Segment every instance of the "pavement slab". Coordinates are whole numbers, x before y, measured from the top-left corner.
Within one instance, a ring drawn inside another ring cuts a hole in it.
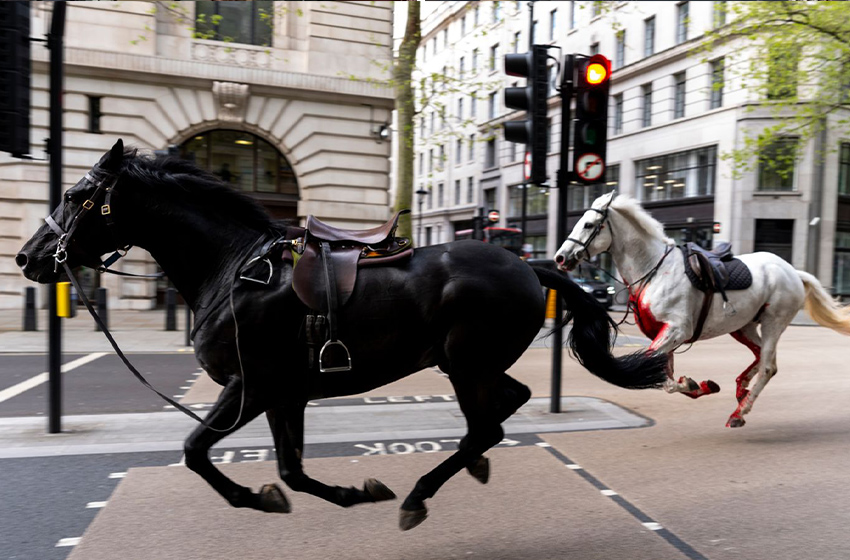
[[[197,476],[183,467],[132,468],[71,553],[69,560],[130,560],[203,558],[300,559],[477,559],[498,560],[572,558],[587,560],[626,558],[633,560],[676,560],[686,557],[578,477],[543,448],[533,447],[489,451],[493,470],[490,484],[483,486],[464,473],[454,476],[429,503],[429,518],[420,526],[406,533],[397,529],[399,500],[342,509],[313,497],[286,491],[293,505],[292,514],[284,515],[233,509]],[[415,484],[418,477],[447,457],[446,452],[399,456],[315,459],[306,461],[307,472],[325,482],[349,485],[375,475],[401,495]],[[278,479],[274,463],[260,463],[221,465],[223,471],[242,484],[255,488]]]

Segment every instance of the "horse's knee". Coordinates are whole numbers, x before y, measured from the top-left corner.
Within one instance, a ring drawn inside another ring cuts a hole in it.
[[[304,492],[306,489],[308,478],[304,472],[293,472],[282,470],[280,472],[280,476],[283,481],[292,491],[299,492]]]
[[[202,449],[195,445],[191,441],[187,441],[184,445],[184,449],[185,465],[192,471],[197,472],[204,466],[202,465],[209,463],[209,460],[206,449]]]

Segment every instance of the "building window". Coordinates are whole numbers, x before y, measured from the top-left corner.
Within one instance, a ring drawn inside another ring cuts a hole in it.
[[[713,3],[713,26],[716,28],[724,26],[726,24],[727,2],[715,0]]]
[[[434,170],[434,150],[430,148],[429,153],[429,172],[433,172]]]
[[[725,65],[724,59],[720,58],[711,62],[711,82],[710,105],[710,109],[714,109],[722,107],[723,101],[724,77]]]
[[[489,69],[491,72],[495,72],[498,66],[499,50],[499,44],[497,43],[491,47],[490,52]]]
[[[793,254],[793,245],[794,223],[794,219],[755,219],[755,235],[754,252],[759,252],[764,251],[773,253],[779,256],[788,262],[792,264]]]
[[[537,24],[538,24],[537,20],[532,21],[531,36],[532,44],[536,44],[537,42],[537,28],[538,28]]]
[[[421,176],[424,172],[424,153],[420,152],[418,155],[418,165],[419,173],[417,173]]]
[[[448,28],[444,28],[442,31],[442,43],[443,49],[447,48],[448,46]]]
[[[514,33],[512,48],[513,53],[518,53],[521,41],[521,32],[517,31],[519,32]]]
[[[557,9],[555,9],[550,12],[549,27],[549,41],[554,41],[556,36],[557,24]]]
[[[456,206],[461,204],[461,181],[459,180],[455,180],[454,205],[457,205]]]
[[[591,56],[595,55],[599,53],[599,42],[595,42],[590,45],[589,49],[590,53]]]
[[[645,20],[644,27],[645,34],[644,41],[644,57],[648,57],[654,54],[655,38],[655,17],[653,16]]]
[[[429,130],[432,135],[435,131],[435,119],[436,114],[433,110],[429,115]]]
[[[548,214],[548,209],[549,189],[527,184],[526,216],[542,216]],[[509,188],[509,200],[508,217],[522,217],[522,207],[523,191],[526,190],[523,185],[516,185]]]
[[[546,122],[547,129],[546,140],[546,152],[547,154],[552,152],[553,138],[555,131],[552,125],[552,119],[547,117]]]
[[[759,156],[759,170],[757,191],[795,191],[794,177],[795,173],[798,139],[794,137],[786,137],[778,139],[769,145],[765,146]]]
[[[637,192],[641,193],[641,200],[645,202],[712,195],[715,179],[717,152],[716,145],[637,161],[635,163]]]
[[[461,138],[456,139],[455,162],[458,165],[462,163],[463,141]]]
[[[517,153],[517,147],[516,143],[512,142],[508,142],[508,158],[509,162],[511,162],[516,161]]]
[[[674,119],[683,118],[685,114],[686,78],[686,73],[684,72],[673,75],[674,81]]]
[[[440,145],[438,149],[439,149],[439,155],[437,163],[437,170],[443,172],[446,161],[445,145]]]
[[[427,201],[427,208],[429,209],[433,209],[433,189],[429,186],[428,190]]]
[[[492,119],[496,118],[497,103],[496,101],[497,93],[493,92],[489,94],[488,103],[488,119]]]
[[[432,52],[435,56],[437,53],[437,39],[435,36],[432,40]]]
[[[576,1],[572,0],[569,3],[569,29],[575,29],[575,15]]]
[[[475,158],[475,134],[470,134],[468,140],[468,161],[472,162]]]
[[[595,0],[591,3],[591,18],[595,18],[601,15],[601,8],[602,2]]]
[[[264,46],[272,46],[274,6],[272,1],[232,2],[196,1],[196,24],[195,37],[212,40]]]
[[[501,1],[493,1],[492,4],[492,22],[495,23],[499,22],[501,19]]]
[[[622,134],[623,130],[623,94],[618,94],[613,97],[614,112],[614,134]]]
[[[441,208],[443,206],[444,196],[444,183],[439,183],[438,186],[436,205],[437,208]]]
[[[622,68],[625,64],[625,37],[626,33],[625,30],[619,30],[616,35],[616,43],[615,64],[615,68]]]
[[[786,99],[795,97],[797,94],[799,51],[791,49],[780,52],[769,52],[768,72],[766,88],[766,93],[767,99],[773,100],[778,99]]]
[[[283,155],[272,145],[259,137],[249,133],[230,130],[215,130],[195,135],[180,147],[180,156],[193,161],[199,167],[218,176],[221,180],[239,190],[246,192],[280,195],[267,203],[280,208],[273,208],[276,217],[295,217],[295,208],[299,194],[299,188],[293,169]]]
[[[457,118],[462,121],[464,117],[463,97],[458,99],[457,108]]]
[[[470,176],[467,180],[467,193],[466,202],[470,204],[473,203],[474,195],[474,178]]]
[[[605,172],[605,182],[589,185],[570,185],[571,194],[570,205],[570,210],[582,210],[590,207],[595,200],[604,194],[614,190],[618,189],[620,176],[620,165],[610,165]]]
[[[459,64],[459,80],[463,80],[465,76],[465,59],[464,57],[460,57]]]
[[[477,28],[480,22],[480,8],[477,4],[473,12],[474,16],[474,24]]]
[[[496,167],[497,163],[496,139],[492,138],[487,141],[486,145],[485,160],[485,168],[492,168]]]
[[[101,100],[103,98],[96,96],[88,96],[88,106],[89,110],[88,115],[88,132],[93,133],[101,133]]]
[[[834,281],[833,284],[835,294],[845,297],[850,295],[850,231],[837,231],[835,239]]]
[[[472,67],[471,69],[473,74],[477,73],[478,69],[478,65],[479,53],[478,49],[474,49],[472,52]]]
[[[648,127],[652,125],[652,83],[648,84],[641,85],[642,95],[642,127]]]
[[[484,200],[485,202],[484,207],[487,212],[497,209],[496,206],[496,188],[493,188],[484,190]]]
[[[473,92],[470,97],[470,117],[473,121],[477,120],[477,92]]]
[[[677,44],[685,42],[688,38],[689,18],[689,2],[683,2],[677,5],[677,23],[676,40]]]
[[[464,14],[461,19],[461,37],[465,36],[466,34],[466,20],[467,16],[468,15]]]
[[[839,179],[838,186],[838,193],[842,195],[850,195],[850,143],[842,143],[840,147]]]

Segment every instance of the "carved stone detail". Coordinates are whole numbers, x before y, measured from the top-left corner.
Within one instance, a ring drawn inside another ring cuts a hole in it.
[[[192,58],[199,61],[238,65],[245,67],[267,68],[270,66],[271,58],[270,54],[263,49],[233,46],[227,43],[220,45],[196,42],[192,44]]]
[[[244,121],[249,95],[249,86],[245,84],[226,82],[214,81],[212,89],[213,97],[217,108],[218,118],[220,121],[240,123]]]

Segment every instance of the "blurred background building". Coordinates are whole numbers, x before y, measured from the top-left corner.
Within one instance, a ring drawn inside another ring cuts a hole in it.
[[[774,116],[759,106],[765,100],[745,86],[746,64],[727,65],[724,58],[733,49],[744,49],[747,43],[732,41],[711,54],[700,50],[705,30],[725,24],[726,2],[625,2],[557,1],[535,2],[531,18],[528,2],[432,2],[423,17],[422,42],[417,58],[421,111],[416,149],[415,188],[423,195],[414,223],[425,244],[452,241],[457,231],[468,229],[473,214],[500,211],[499,226],[520,226],[524,147],[503,140],[501,123],[518,116],[504,107],[503,88],[525,80],[503,74],[504,53],[527,51],[530,42],[561,47],[556,53],[604,54],[613,62],[609,117],[608,166],[606,184],[570,188],[570,227],[597,196],[612,189],[636,197],[678,242],[686,237],[709,246],[713,240],[732,240],[736,252],[773,251],[799,268],[813,272],[837,294],[850,296],[850,143],[831,120],[824,133],[808,144],[785,177],[757,166],[736,176],[722,153],[741,145],[745,129],[756,132],[775,123]],[[535,257],[551,256],[563,240],[554,238],[557,190],[529,187],[525,235]],[[556,91],[551,89],[549,179],[554,185],[560,149],[560,109]],[[760,156],[778,159],[796,145],[797,137],[789,136]],[[827,148],[824,165],[816,155]]]
[[[200,2],[68,2],[65,41],[64,184],[72,187],[119,137],[127,144],[149,150],[170,150],[194,161],[258,200],[276,217],[302,219],[310,213],[344,227],[371,227],[389,218],[389,143],[384,141],[394,104],[392,88],[386,86],[392,59],[392,2],[289,2]],[[20,160],[0,153],[0,225],[3,229],[0,263],[0,308],[20,307],[22,289],[27,283],[13,261],[18,249],[42,223],[48,211],[47,162]],[[31,147],[33,157],[41,159],[48,125],[48,52],[40,42],[32,44]],[[109,290],[112,308],[144,309],[154,306],[166,285],[147,280],[98,277],[90,271],[87,283],[102,282]],[[32,37],[43,37],[49,27],[53,2],[31,2]],[[137,247],[118,266],[132,273],[154,273],[156,264]]]

